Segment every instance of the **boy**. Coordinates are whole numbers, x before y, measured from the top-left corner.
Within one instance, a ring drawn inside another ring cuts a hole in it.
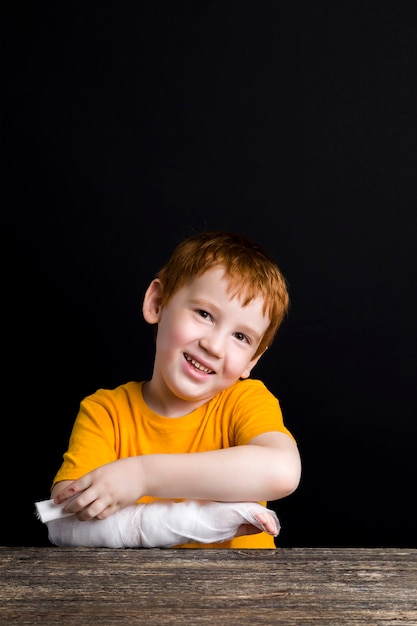
[[[150,381],[126,383],[113,390],[99,390],[82,401],[63,463],[53,482],[52,497],[68,516],[48,522],[50,541],[58,545],[97,545],[111,547],[160,547],[275,548],[273,537],[279,533],[279,523],[274,513],[265,508],[266,502],[286,497],[298,487],[301,469],[299,453],[294,438],[284,425],[278,401],[259,380],[249,379],[251,371],[271,343],[288,309],[288,295],[285,280],[277,266],[260,247],[242,236],[221,231],[196,234],[179,244],[169,260],[148,287],[143,300],[143,318],[155,328],[156,341],[153,373]]]

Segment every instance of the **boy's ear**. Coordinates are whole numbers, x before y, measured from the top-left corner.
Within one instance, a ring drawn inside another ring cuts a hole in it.
[[[153,279],[145,293],[142,310],[144,318],[149,324],[158,324],[162,307],[161,302],[163,289],[159,279]]]
[[[265,352],[267,349],[266,347],[265,350],[252,359],[248,364],[242,373],[240,377],[242,379],[250,378],[249,377],[250,375],[252,370],[255,366],[261,357]]]

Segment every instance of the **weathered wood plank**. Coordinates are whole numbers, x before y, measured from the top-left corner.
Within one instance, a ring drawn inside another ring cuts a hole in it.
[[[307,549],[303,548],[243,551],[231,550],[118,550],[0,547],[0,624],[46,624],[87,626],[91,625],[136,624],[272,624],[314,626],[318,625],[417,626],[417,549]]]

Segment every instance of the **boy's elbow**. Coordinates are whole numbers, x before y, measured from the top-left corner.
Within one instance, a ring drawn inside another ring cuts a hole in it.
[[[270,498],[276,500],[284,498],[295,492],[299,485],[301,478],[301,464],[299,458],[289,460],[291,461],[283,465],[279,462],[274,473],[272,488],[275,494],[275,498]]]
[[[285,493],[282,497],[288,496],[295,492],[299,485],[301,476],[299,472],[294,472],[293,474],[289,473],[284,482],[283,488]]]
[[[300,476],[297,474],[286,473],[285,476],[280,476],[279,480],[276,481],[274,493],[276,497],[270,498],[276,500],[284,498],[290,495],[296,491],[300,482]]]

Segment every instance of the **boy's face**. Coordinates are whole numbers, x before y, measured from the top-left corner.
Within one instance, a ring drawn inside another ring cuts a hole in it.
[[[260,342],[269,325],[269,317],[263,313],[263,298],[258,297],[244,307],[237,296],[233,297],[227,292],[228,282],[222,267],[214,267],[180,289],[164,307],[160,307],[161,284],[154,280],[145,296],[144,315],[147,321],[158,325],[154,371],[152,380],[147,386],[148,399],[157,398],[165,408],[165,415],[172,402],[181,413],[181,403],[185,403],[184,410],[191,411],[234,383],[240,378],[247,378],[260,356],[254,357]]]

